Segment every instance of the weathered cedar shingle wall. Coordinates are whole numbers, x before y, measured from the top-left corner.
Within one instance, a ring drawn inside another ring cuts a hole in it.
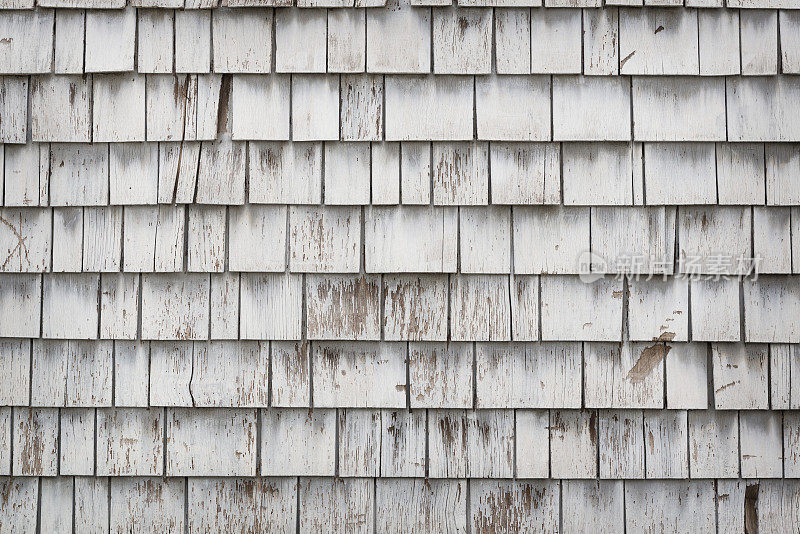
[[[800,134],[800,2],[793,0],[544,0],[388,0],[186,0],[0,0],[0,533],[407,532],[800,532]]]

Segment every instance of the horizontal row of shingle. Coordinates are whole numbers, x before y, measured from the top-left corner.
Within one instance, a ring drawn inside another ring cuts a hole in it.
[[[378,10],[275,9],[188,11],[134,9],[111,11],[38,10],[0,12],[0,73],[24,74],[134,71],[145,73],[188,72],[192,73],[349,72],[466,74],[544,73],[548,74],[763,75],[800,72],[800,15],[793,11],[606,8],[599,10],[561,9],[512,9],[416,8],[402,0],[401,5]]]
[[[93,475],[98,476],[325,476],[354,477],[521,478],[681,479],[690,478],[800,478],[800,412],[761,411],[609,410],[462,410],[268,409],[110,409],[0,408],[0,472],[17,476]]]
[[[622,143],[394,142],[363,143],[335,142],[221,142],[180,142],[0,145],[0,206],[81,206],[183,204],[241,205],[245,204],[410,205],[521,205],[554,204],[591,206],[622,205],[800,205],[800,144],[723,143]]]
[[[52,8],[89,9],[122,9],[128,6],[141,8],[194,9],[238,8],[245,7],[257,8],[270,7],[286,8],[295,6],[301,8],[385,8],[397,10],[399,0],[325,0],[116,0],[3,0],[0,4],[0,9],[31,9],[35,7]],[[609,6],[685,7],[690,8],[773,9],[800,9],[800,3],[796,0],[541,0],[462,0],[458,2],[451,0],[410,0],[410,6],[446,7],[457,4],[461,7],[501,7],[506,8],[523,7],[586,8]]]
[[[336,408],[355,407],[408,409],[429,408],[601,408],[759,410],[800,408],[799,346],[778,344],[690,343],[493,343],[379,342],[156,342],[1,339],[0,361],[6,371],[0,379],[0,406],[71,407],[142,407],[154,406],[220,408],[276,407]]]
[[[0,208],[0,272],[11,273],[225,272],[366,273],[561,274],[646,274],[731,275],[800,273],[800,209],[784,207],[570,207],[554,206],[441,208],[429,206],[376,207],[244,205],[246,206],[122,206],[73,208]]]
[[[788,142],[800,140],[800,84],[795,76],[759,77],[604,77],[525,75],[497,76],[322,75],[147,75],[123,74],[20,76],[0,77],[0,142],[21,144],[27,141],[84,142],[182,141],[224,139],[242,140],[347,141],[460,141],[476,139],[498,141],[677,141]]]
[[[0,275],[3,292],[0,336],[57,339],[201,340],[214,339],[287,340],[381,340],[502,341],[620,341],[624,339],[647,340],[734,341],[800,343],[800,277],[772,275],[743,280],[698,281],[691,284],[680,278],[627,281],[607,277],[590,282],[575,276],[460,275],[449,277],[409,276],[262,274],[114,274],[90,274]],[[744,305],[740,314],[740,294]]]
[[[523,532],[559,533],[610,532],[694,532],[702,534],[745,532],[745,523],[759,532],[797,532],[800,528],[795,505],[800,496],[800,484],[793,480],[744,480],[650,481],[574,480],[550,481],[389,478],[102,478],[81,477],[37,478],[0,478],[0,490],[5,497],[0,504],[0,516],[10,532],[85,532],[125,534],[135,525],[137,532],[158,532],[166,534],[229,532],[346,532],[354,534],[422,532]]]

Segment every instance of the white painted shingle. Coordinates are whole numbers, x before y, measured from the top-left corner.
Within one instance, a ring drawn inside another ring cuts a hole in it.
[[[552,99],[553,121],[553,139],[567,141],[626,141],[631,139],[631,84],[625,77],[574,77],[560,76],[553,78]]]
[[[699,74],[698,55],[698,34],[697,11],[692,9],[646,8],[620,8],[619,20],[620,30],[620,74],[664,75],[691,74]]]
[[[385,102],[386,140],[393,141],[436,140],[467,140],[473,138],[473,79],[465,77],[445,76],[430,77],[404,76],[385,76]],[[406,111],[412,108],[418,111],[412,115]]]

